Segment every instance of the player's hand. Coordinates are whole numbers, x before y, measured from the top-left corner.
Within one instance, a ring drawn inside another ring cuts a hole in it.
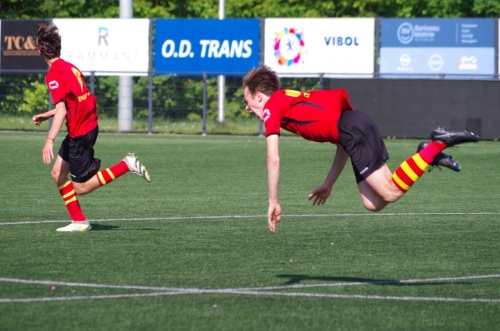
[[[279,203],[275,204],[270,204],[268,210],[268,224],[269,230],[273,233],[275,232],[276,228],[276,223],[281,221],[281,207]]]
[[[46,120],[47,118],[41,114],[37,114],[32,117],[32,123],[38,126],[40,126],[42,122]]]
[[[43,163],[48,164],[50,164],[53,158],[54,158],[53,151],[53,147],[54,141],[50,139],[47,139],[43,149],[42,151],[42,155]]]
[[[330,195],[332,188],[327,185],[322,184],[315,189],[309,194],[308,199],[309,201],[313,200],[312,203],[314,205],[323,205],[326,201]]]

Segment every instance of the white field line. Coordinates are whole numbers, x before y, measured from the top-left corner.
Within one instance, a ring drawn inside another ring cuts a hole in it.
[[[59,286],[78,287],[101,288],[117,289],[136,290],[159,291],[182,291],[187,289],[178,288],[158,287],[145,286],[123,285],[110,285],[106,284],[86,283],[70,282],[66,282],[46,280],[30,280],[11,278],[0,278],[0,282],[20,283],[25,284],[44,285],[53,286],[57,285]]]
[[[492,303],[500,303],[500,299],[468,298],[470,299],[443,297],[412,297],[404,296],[400,297],[396,296],[357,295],[326,294],[318,293],[282,292],[242,291],[232,290],[234,291],[224,290],[188,290],[184,291],[142,293],[134,294],[123,294],[92,296],[79,296],[57,297],[23,298],[10,298],[0,299],[0,303],[26,303],[56,301],[85,300],[112,299],[167,296],[185,294],[223,294],[244,295],[267,296],[307,297],[324,298],[351,299],[380,300],[405,301],[423,301],[446,302]]]
[[[374,217],[378,216],[383,217],[400,216],[471,216],[494,215],[500,215],[500,212],[429,212],[425,213],[356,213],[317,214],[282,215],[282,217],[288,217],[292,218],[299,217],[303,218],[320,217]],[[89,222],[104,222],[127,221],[157,221],[186,220],[209,219],[238,219],[261,218],[266,218],[266,215],[233,215],[207,216],[198,216],[184,217],[180,216],[168,217],[142,218],[125,218],[103,219],[90,219]],[[0,219],[0,226],[11,225],[28,225],[35,224],[58,223],[63,223],[70,222],[70,220],[51,220],[29,221],[24,221],[2,222]]]
[[[493,278],[500,278],[500,274],[493,274],[491,275],[484,275],[419,279],[358,282],[331,283],[281,286],[233,289],[232,288],[224,289],[209,289],[154,287],[146,286],[118,285],[66,282],[43,280],[29,280],[10,278],[0,278],[0,282],[6,282],[30,284],[53,285],[80,287],[103,288],[138,290],[160,291],[161,292],[141,293],[132,293],[108,295],[75,296],[55,297],[25,298],[4,298],[0,299],[0,303],[22,303],[56,301],[83,300],[111,299],[126,298],[149,297],[166,296],[184,294],[224,294],[241,295],[274,296],[308,297],[350,299],[381,300],[414,301],[458,302],[500,303],[500,299],[484,298],[461,298],[439,297],[377,296],[379,295],[348,295],[316,293],[286,292],[269,292],[269,290],[279,290],[321,287],[356,286],[365,285],[398,284],[441,282],[464,280],[469,280]]]
[[[366,282],[341,282],[331,283],[309,284],[303,284],[287,285],[263,287],[239,288],[235,288],[221,289],[224,291],[255,291],[278,290],[295,289],[321,287],[334,287],[349,286],[372,285],[380,285],[421,283],[442,282],[483,279],[500,278],[500,274],[491,274],[489,275],[478,275],[451,277],[447,277],[420,279],[396,280],[364,281]],[[181,292],[188,291],[200,291],[203,289],[193,288],[180,288],[149,286],[125,285],[116,285],[89,283],[67,282],[48,280],[30,280],[14,278],[0,278],[0,282],[18,283],[40,285],[55,285],[73,287],[106,288],[115,289],[140,290],[159,291],[177,291]]]

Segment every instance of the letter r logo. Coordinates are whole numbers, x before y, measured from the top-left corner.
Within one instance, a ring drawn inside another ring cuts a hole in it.
[[[108,45],[107,39],[106,39],[108,35],[108,29],[104,27],[100,27],[98,30],[98,43],[99,47],[101,45],[101,41],[106,45]]]

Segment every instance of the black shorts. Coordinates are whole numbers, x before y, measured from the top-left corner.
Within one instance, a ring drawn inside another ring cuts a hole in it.
[[[377,125],[371,117],[359,111],[344,111],[341,116],[338,123],[339,136],[341,144],[346,152],[350,157],[357,183],[363,181],[371,174],[382,166],[389,158],[387,150]]]
[[[96,128],[85,135],[74,138],[70,138],[68,134],[62,143],[58,155],[65,161],[69,163],[71,180],[80,183],[85,182],[93,176],[99,171],[101,160],[94,157],[94,146],[96,142],[99,130],[97,126]]]

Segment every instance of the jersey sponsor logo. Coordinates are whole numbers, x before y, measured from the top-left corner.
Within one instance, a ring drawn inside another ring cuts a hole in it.
[[[285,90],[285,95],[293,97],[298,97],[303,94],[302,93],[302,92],[294,90]]]
[[[263,121],[265,122],[270,118],[271,114],[269,109],[265,109],[263,112]]]
[[[78,101],[80,102],[84,101],[89,97],[91,93],[89,92],[86,93],[80,96],[78,96]]]
[[[59,87],[59,83],[55,80],[54,80],[48,83],[48,85],[49,89],[54,90],[52,89],[57,89]]]
[[[308,92],[302,92],[294,90],[285,90],[285,95],[297,98],[297,97],[302,96],[306,97],[304,98],[308,98],[310,97],[310,93]]]

